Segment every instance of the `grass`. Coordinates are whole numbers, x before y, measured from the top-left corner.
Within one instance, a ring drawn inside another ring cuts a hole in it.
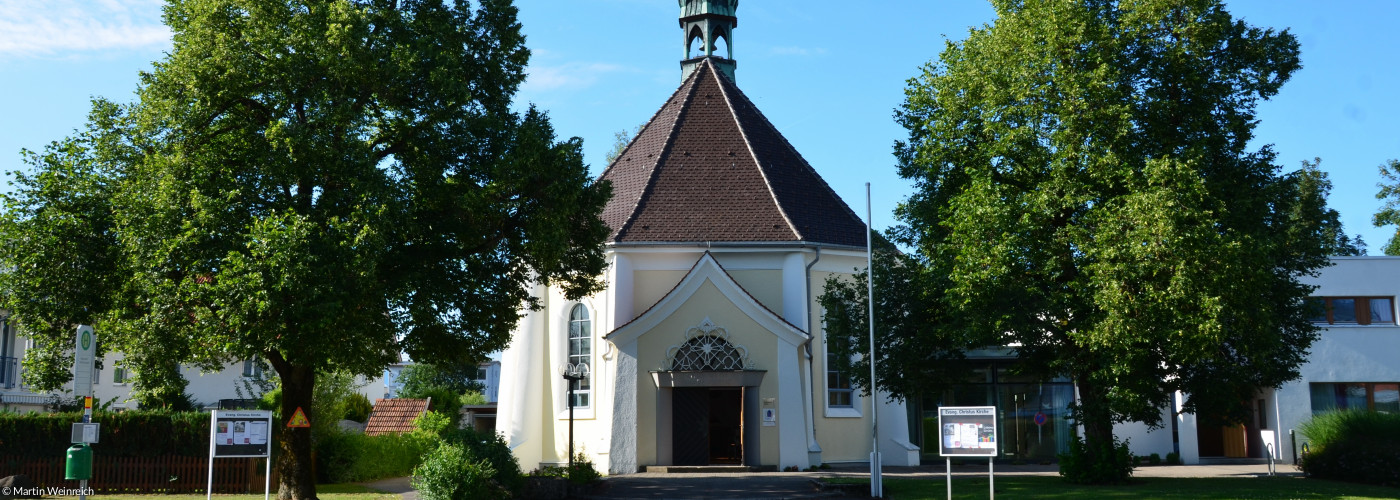
[[[320,484],[316,486],[318,498],[322,500],[399,500],[401,495],[381,492],[356,484]],[[93,497],[105,500],[144,500],[154,498],[162,500],[197,500],[206,498],[205,494],[174,494],[164,495],[142,494],[120,494],[114,495],[100,494]],[[262,500],[265,496],[260,492],[256,494],[214,494],[213,498],[221,500]],[[275,484],[270,494],[271,499],[276,497]]]
[[[1008,476],[995,478],[997,497],[1021,499],[1048,499],[1065,500],[1086,498],[1147,500],[1152,499],[1184,500],[1191,499],[1400,499],[1400,488],[1396,488],[1293,477],[1135,478],[1129,484],[1112,486],[1087,486],[1070,484],[1057,477],[1033,476]],[[934,479],[885,479],[884,484],[885,497],[900,500],[927,499],[945,499],[947,489],[942,477]],[[988,499],[988,480],[983,478],[953,478],[954,499]],[[828,482],[869,485],[869,479],[829,478]]]

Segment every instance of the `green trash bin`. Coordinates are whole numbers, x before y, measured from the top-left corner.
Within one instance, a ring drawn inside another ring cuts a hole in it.
[[[91,447],[84,443],[80,443],[72,445],[67,451],[66,456],[65,479],[70,480],[86,480],[91,479],[93,463],[93,451]]]

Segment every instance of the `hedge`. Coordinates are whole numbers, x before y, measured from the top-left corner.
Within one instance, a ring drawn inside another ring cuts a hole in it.
[[[1311,477],[1393,486],[1400,486],[1400,414],[1349,410],[1320,413],[1300,426],[1300,430],[1310,441],[1311,452],[1301,458],[1299,468]]]
[[[99,442],[93,446],[104,455],[128,457],[183,456],[209,456],[210,414],[206,412],[175,412],[160,410],[136,410],[121,412],[94,412],[93,421],[101,424]],[[0,455],[23,456],[63,456],[70,445],[72,424],[81,421],[82,412],[48,413],[26,413],[0,412]]]

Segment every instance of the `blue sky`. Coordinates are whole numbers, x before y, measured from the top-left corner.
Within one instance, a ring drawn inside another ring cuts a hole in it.
[[[892,225],[892,209],[912,191],[895,173],[891,144],[906,134],[891,118],[902,99],[906,80],[917,75],[921,65],[937,58],[946,40],[964,39],[969,28],[993,21],[992,7],[979,0],[938,1],[746,0],[740,4],[733,48],[739,86],[857,213],[865,214],[864,182],[872,182],[874,223],[878,229]],[[1295,170],[1301,161],[1319,157],[1335,186],[1329,203],[1340,212],[1348,233],[1361,233],[1375,255],[1394,228],[1372,228],[1370,218],[1377,209],[1377,165],[1400,156],[1400,46],[1392,32],[1400,16],[1400,2],[1385,0],[1340,2],[1239,0],[1228,2],[1233,14],[1256,26],[1290,29],[1301,41],[1303,67],[1273,100],[1260,104],[1256,145],[1273,144],[1286,171]],[[549,112],[560,136],[582,136],[588,163],[600,174],[615,132],[645,123],[678,85],[683,50],[675,0],[517,0],[532,56],[528,78],[516,102],[532,102]],[[21,170],[19,148],[37,150],[82,126],[91,96],[130,101],[139,75],[170,48],[169,33],[159,22],[159,0],[0,0],[0,171]]]

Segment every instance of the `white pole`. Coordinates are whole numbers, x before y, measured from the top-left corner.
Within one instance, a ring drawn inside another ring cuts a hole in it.
[[[214,469],[213,466],[214,459],[215,441],[217,430],[217,419],[218,409],[211,411],[211,417],[209,459],[206,493],[206,500],[212,500],[212,478]]]
[[[270,471],[272,454],[271,437],[271,427],[269,424],[269,445],[268,452],[265,458],[266,463],[265,466],[265,500],[269,500],[270,496]]]
[[[989,500],[994,500],[994,485],[993,458],[989,456]]]
[[[952,500],[952,491],[951,482],[952,478],[951,473],[951,458],[945,458],[946,478],[947,496],[947,500]]]
[[[871,496],[877,498],[882,497],[882,486],[881,467],[878,440],[878,397],[876,391],[876,371],[874,313],[873,278],[873,244],[872,229],[870,183],[865,184],[867,199],[867,266],[868,314],[870,350],[870,379],[869,384],[872,432],[871,475]]]

